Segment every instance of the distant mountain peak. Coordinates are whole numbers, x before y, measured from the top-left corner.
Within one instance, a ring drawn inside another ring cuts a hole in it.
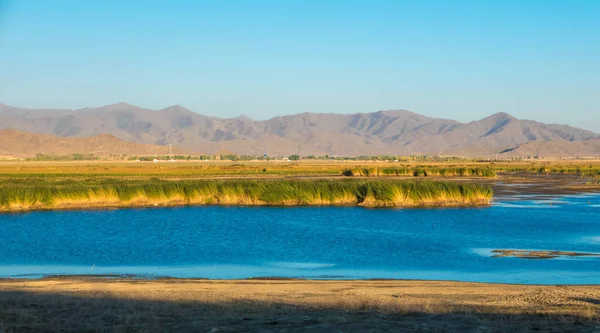
[[[110,110],[114,110],[133,109],[140,109],[139,107],[125,102],[117,102],[119,103],[115,103],[107,105],[99,108],[104,108]],[[89,109],[91,108],[87,108],[85,109]],[[92,109],[94,109],[93,106]]]
[[[95,138],[102,139],[119,141],[123,141],[123,142],[125,141],[111,134],[103,133],[98,135],[87,137],[90,138]]]
[[[380,110],[374,113],[374,114],[387,116],[390,117],[411,116],[417,116],[426,118],[425,117],[425,116],[418,114],[408,110],[402,109],[393,109],[389,110]],[[365,113],[368,114],[370,113]]]
[[[186,110],[188,109],[182,106],[183,105],[176,104],[174,105],[172,105],[163,109],[163,110],[174,109],[186,109]]]
[[[176,112],[181,112],[185,113],[192,112],[194,112],[180,105],[173,105],[166,108],[160,110],[158,111]]]
[[[115,103],[107,105],[107,107],[137,107],[137,106],[124,102],[118,102],[116,103]]]
[[[504,119],[515,119],[513,120],[519,119],[506,112],[499,112],[494,114],[486,118]]]

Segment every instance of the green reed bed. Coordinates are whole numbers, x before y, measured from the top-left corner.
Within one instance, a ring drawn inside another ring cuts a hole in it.
[[[354,205],[370,207],[464,206],[488,205],[491,200],[493,191],[488,187],[474,184],[460,184],[451,182],[394,180],[298,180],[191,180],[171,181],[154,179],[143,181],[122,181],[109,179],[86,182],[63,181],[57,182],[39,179],[24,182],[4,181],[0,184],[0,210],[6,211],[71,208],[187,205],[286,205],[290,206],[303,205]]]
[[[531,165],[529,166],[499,166],[495,167],[495,171],[509,174],[522,173],[557,175],[558,174],[587,176],[592,177],[596,177],[600,175],[600,165],[563,166],[543,165]]]
[[[423,177],[430,176],[453,177],[474,177],[495,178],[497,175],[495,170],[491,168],[467,167],[447,167],[425,166],[418,166],[414,167],[399,167],[377,168],[361,168],[345,169],[341,171],[341,175],[350,176],[406,176]]]

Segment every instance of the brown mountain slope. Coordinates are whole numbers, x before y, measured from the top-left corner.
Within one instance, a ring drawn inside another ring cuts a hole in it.
[[[203,116],[180,106],[174,106],[160,110],[150,110],[123,103],[72,111],[66,110],[29,110],[0,105],[0,128],[11,128],[37,133],[58,135],[64,137],[84,137],[107,133],[127,141],[149,144],[164,145],[169,143],[191,151],[211,153],[224,149],[240,154],[253,154],[287,155],[291,153],[305,155],[359,155],[410,154],[484,156],[515,148],[528,142],[581,141],[599,137],[596,133],[568,126],[544,124],[528,120],[521,120],[504,113],[496,114],[481,120],[464,124],[453,120],[432,118],[403,110],[394,110],[354,114],[322,114],[306,113],[277,117],[263,121],[256,121],[246,117],[239,117],[227,119]]]
[[[501,156],[513,156],[524,157],[529,156],[552,157],[558,156],[565,157],[591,157],[598,156],[598,152],[600,151],[600,139],[591,139],[589,140],[578,141],[556,140],[546,142],[536,141],[528,142],[513,149],[509,149],[501,153]]]
[[[169,147],[126,142],[108,134],[104,134],[83,138],[64,138],[51,135],[36,134],[15,130],[0,130],[0,156],[7,157],[31,157],[37,154],[54,155],[85,154],[92,154],[96,156],[123,155],[165,155],[169,154]],[[173,154],[180,154],[185,153],[181,148],[173,148]]]
[[[416,147],[417,152],[420,149],[431,153],[433,149],[432,144],[436,144],[438,148],[437,152],[441,154],[465,156],[484,156],[498,153],[505,150],[512,149],[529,142],[580,141],[598,137],[598,135],[592,132],[563,125],[549,125],[529,120],[521,120],[505,113],[498,113],[481,120],[462,125],[451,131],[427,139],[424,147]],[[595,153],[600,156],[600,150]],[[558,156],[563,156],[557,151]],[[572,152],[578,154],[576,150]],[[580,151],[583,153],[588,151]]]

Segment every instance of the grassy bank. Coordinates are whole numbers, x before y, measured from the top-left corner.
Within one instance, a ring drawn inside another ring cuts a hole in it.
[[[49,209],[95,207],[114,207],[188,205],[354,205],[370,207],[462,206],[488,205],[492,197],[492,192],[490,188],[474,184],[460,184],[451,182],[419,181],[332,180],[243,180],[239,179],[223,180],[184,180],[174,181],[155,179],[135,181],[124,181],[100,178],[79,182],[67,180],[59,182],[38,178],[30,178],[23,180],[5,180],[0,183],[0,211],[18,211],[36,209]]]

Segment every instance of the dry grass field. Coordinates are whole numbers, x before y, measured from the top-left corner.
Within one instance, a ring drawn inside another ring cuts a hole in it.
[[[76,176],[108,176],[138,178],[150,177],[187,178],[240,177],[322,177],[342,176],[345,170],[356,170],[355,176],[396,176],[415,177],[414,171],[431,171],[426,176],[433,177],[444,177],[440,170],[445,169],[447,177],[460,177],[459,169],[469,169],[490,170],[502,174],[526,173],[559,174],[579,174],[591,176],[600,175],[600,160],[545,160],[522,162],[465,162],[403,161],[399,162],[373,161],[337,161],[333,160],[323,161],[318,160],[284,161],[178,161],[172,162],[162,161],[157,163],[151,162],[121,161],[80,161],[50,162],[0,161],[0,178],[34,175],[43,175],[47,177]],[[478,177],[477,174],[463,173],[462,176]],[[418,177],[424,177],[424,173],[418,173]],[[404,170],[406,173],[391,172]]]

